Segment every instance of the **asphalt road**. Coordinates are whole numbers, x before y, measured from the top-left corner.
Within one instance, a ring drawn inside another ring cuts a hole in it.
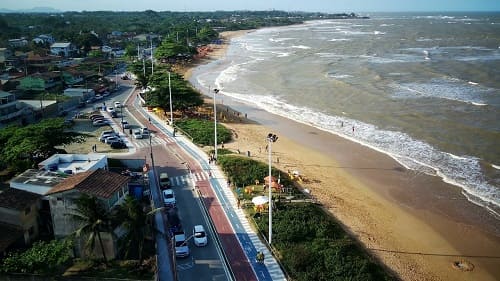
[[[223,262],[220,254],[213,239],[214,234],[210,232],[210,228],[199,203],[191,178],[208,178],[207,174],[202,172],[197,174],[190,175],[186,166],[189,161],[182,154],[178,154],[174,148],[174,143],[172,139],[148,126],[148,121],[137,112],[134,109],[132,104],[127,104],[127,110],[123,111],[125,119],[131,123],[133,128],[138,128],[143,126],[147,126],[151,128],[153,132],[151,142],[152,146],[149,146],[149,139],[140,140],[130,139],[137,149],[135,153],[130,155],[120,156],[126,158],[142,158],[146,157],[147,162],[151,164],[151,153],[153,154],[157,176],[162,172],[167,172],[171,179],[176,196],[178,213],[187,238],[192,235],[193,226],[197,224],[203,224],[208,234],[208,245],[204,247],[196,247],[191,239],[189,240],[190,256],[186,258],[176,258],[176,263],[178,279],[182,281],[193,280],[229,280],[223,267]],[[120,101],[123,105],[126,99],[130,94],[130,90],[117,93],[108,98],[109,102]],[[119,117],[114,119],[118,125],[121,120],[120,114]],[[126,132],[128,136],[128,130]]]

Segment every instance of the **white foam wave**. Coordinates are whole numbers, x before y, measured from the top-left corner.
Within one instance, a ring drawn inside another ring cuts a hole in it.
[[[327,41],[333,42],[342,41],[351,41],[351,39],[345,38],[334,38]]]
[[[269,41],[274,42],[282,42],[290,40],[293,40],[297,38],[269,38]]]
[[[395,97],[412,98],[428,97],[444,99],[467,103],[479,106],[483,106],[487,105],[484,96],[493,93],[492,89],[485,88],[475,85],[471,85],[455,78],[448,79],[433,79],[428,83],[409,83],[395,84],[389,85],[396,90],[394,94]]]
[[[223,93],[241,101],[252,104],[269,112],[333,133],[381,152],[389,155],[408,169],[413,169],[425,173],[441,177],[444,181],[462,188],[469,197],[479,198],[488,209],[488,203],[500,208],[500,190],[486,181],[483,175],[480,165],[480,159],[469,156],[458,156],[440,151],[426,143],[412,138],[404,133],[380,129],[373,125],[365,123],[342,116],[330,116],[313,109],[291,105],[275,96],[267,96],[232,93]],[[353,125],[356,129],[353,134],[352,130]],[[488,210],[495,212],[493,207]]]
[[[294,45],[289,48],[304,49],[311,49],[311,47],[303,45]]]

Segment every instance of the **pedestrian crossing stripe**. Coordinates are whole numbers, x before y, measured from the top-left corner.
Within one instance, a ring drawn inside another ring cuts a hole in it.
[[[150,146],[150,141],[149,139],[145,139],[141,140],[142,139],[138,139],[134,141],[135,146],[139,148],[148,147]],[[155,146],[160,145],[165,143],[167,141],[158,138],[155,138],[151,139],[151,146]]]
[[[209,173],[204,171],[202,172],[195,173],[182,175],[180,176],[170,177],[171,185],[174,186],[184,186],[189,184],[190,183],[195,183],[198,181],[208,180],[210,178],[208,174]]]

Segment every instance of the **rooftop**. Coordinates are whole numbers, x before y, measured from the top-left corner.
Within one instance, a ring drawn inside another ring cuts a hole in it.
[[[25,209],[26,207],[30,206],[34,203],[41,198],[41,195],[13,188],[9,188],[0,193],[0,207],[21,211]]]
[[[70,190],[76,190],[83,193],[102,198],[111,198],[113,194],[119,190],[129,182],[129,177],[116,173],[100,169],[97,170],[84,172],[72,176],[52,188],[47,194],[48,195],[62,192]]]
[[[102,161],[106,162],[106,155],[100,154],[55,154],[43,161],[38,164],[38,168],[50,171],[56,171],[64,173],[70,173],[74,174],[82,172],[93,169],[102,168],[100,167],[95,167]],[[79,89],[76,91],[84,91],[87,89]],[[66,90],[72,90],[71,88]]]
[[[10,183],[18,183],[51,187],[61,182],[68,177],[68,175],[60,172],[56,172],[41,170],[29,169],[12,179]]]

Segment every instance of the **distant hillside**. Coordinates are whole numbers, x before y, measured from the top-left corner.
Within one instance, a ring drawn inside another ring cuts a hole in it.
[[[18,10],[4,9],[0,9],[0,13],[61,13],[64,11],[59,10],[49,7],[33,7],[35,8]]]

